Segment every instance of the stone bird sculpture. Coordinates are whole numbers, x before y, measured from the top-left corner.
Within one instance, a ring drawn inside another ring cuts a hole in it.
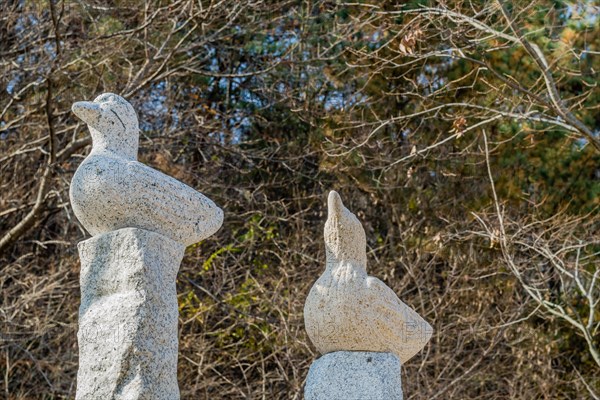
[[[84,101],[73,104],[72,112],[88,125],[93,140],[92,151],[79,167],[73,177],[70,189],[70,198],[75,215],[92,236],[124,228],[140,228],[161,234],[187,246],[210,236],[219,229],[223,221],[223,211],[204,195],[183,183],[137,161],[139,135],[138,118],[131,104],[117,94],[107,93],[99,96],[92,102]]]
[[[304,313],[305,326],[310,339],[320,353],[324,354],[336,351],[354,351],[387,352],[393,353],[404,363],[422,349],[431,337],[432,327],[412,309],[400,300],[394,292],[379,279],[367,275],[366,266],[366,241],[364,229],[356,216],[346,208],[337,192],[331,191],[328,198],[328,217],[325,225],[324,236],[326,247],[326,269],[311,289],[305,304]]]

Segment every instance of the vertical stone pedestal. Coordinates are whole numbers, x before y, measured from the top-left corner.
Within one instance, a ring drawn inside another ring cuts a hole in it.
[[[314,362],[310,367],[304,392],[306,400],[403,400],[401,384],[401,365],[399,359],[392,353],[338,351],[325,354]]]
[[[78,244],[81,263],[81,304],[79,312],[79,324],[78,339],[80,353],[76,398],[81,400],[136,399],[152,400],[157,399],[179,399],[179,390],[177,382],[178,332],[178,307],[176,293],[176,275],[185,250],[183,245],[157,233],[135,228],[126,228],[96,236]]]

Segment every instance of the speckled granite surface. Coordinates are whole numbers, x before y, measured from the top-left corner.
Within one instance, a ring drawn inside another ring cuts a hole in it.
[[[180,399],[177,381],[178,335],[178,308],[176,294],[175,279],[185,249],[183,245],[159,234],[136,228],[127,228],[96,236],[78,244],[81,263],[81,300],[78,337],[79,351],[79,368],[77,378],[77,399],[83,400],[130,399]]]
[[[320,353],[324,354],[336,351],[366,351],[395,353],[403,364],[423,348],[432,336],[432,327],[410,307],[400,300],[394,292],[380,280],[367,274],[366,265],[366,242],[364,230],[358,218],[344,206],[340,197],[336,192],[332,191],[328,199],[328,217],[324,231],[327,259],[325,271],[312,287],[305,303],[304,318],[307,332],[312,342]]]
[[[394,354],[386,353],[338,351],[326,354],[314,362],[310,368],[305,389],[305,400],[402,400],[403,396],[401,385],[401,363]]]
[[[92,236],[127,227],[135,227],[156,232],[187,245],[196,243],[214,234],[223,223],[223,212],[213,201],[189,186],[165,174],[137,161],[139,132],[137,115],[131,104],[116,94],[106,93],[96,98],[93,102],[84,101],[73,104],[73,112],[88,125],[93,141],[92,151],[79,167],[73,177],[70,188],[70,199],[75,214],[80,222]]]

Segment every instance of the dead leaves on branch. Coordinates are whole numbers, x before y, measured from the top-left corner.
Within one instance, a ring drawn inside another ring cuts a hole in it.
[[[448,132],[453,133],[457,133],[457,139],[461,137],[465,130],[467,124],[467,120],[464,117],[460,116],[454,120],[452,125],[452,129]]]
[[[407,55],[414,55],[417,45],[422,39],[424,35],[423,31],[418,27],[413,30],[409,31],[401,40],[399,46],[399,50],[402,54]]]

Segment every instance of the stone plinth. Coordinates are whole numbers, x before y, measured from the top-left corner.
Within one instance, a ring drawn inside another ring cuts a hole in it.
[[[184,245],[159,234],[136,228],[126,228],[96,236],[78,244],[81,263],[81,300],[78,337],[80,359],[77,380],[77,399],[86,400],[103,399],[179,399],[179,390],[177,382],[178,332],[178,307],[176,295],[176,275],[185,250]]]
[[[339,351],[326,354],[315,361],[310,368],[304,392],[306,400],[402,400],[401,377],[401,365],[399,360],[393,353],[361,352]]]

